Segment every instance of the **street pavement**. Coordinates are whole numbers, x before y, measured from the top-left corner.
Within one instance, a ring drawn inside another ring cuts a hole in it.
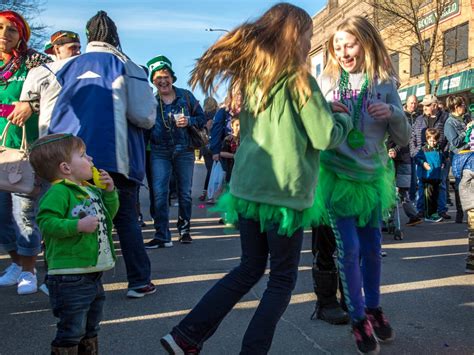
[[[382,354],[474,354],[474,275],[464,274],[467,239],[466,223],[442,222],[403,228],[405,240],[395,241],[392,235],[384,234],[384,249],[388,255],[383,259],[382,282],[382,305],[395,330],[397,337],[391,344],[382,344]],[[193,191],[193,214],[192,225],[193,245],[180,245],[177,241],[176,221],[177,207],[171,207],[174,248],[149,250],[152,267],[152,277],[158,292],[142,299],[127,299],[125,295],[127,287],[123,260],[119,256],[115,269],[106,273],[103,280],[107,293],[104,318],[99,337],[101,354],[165,354],[159,343],[159,338],[169,332],[197,302],[212,285],[239,263],[240,249],[238,231],[218,225],[218,216],[208,211],[208,206],[197,200],[202,188],[205,171],[204,164],[196,164]],[[270,354],[356,354],[349,326],[334,326],[321,321],[309,320],[315,304],[315,297],[312,291],[311,266],[312,262],[310,233],[306,233],[303,247],[298,280],[291,302],[278,325]],[[55,334],[55,320],[49,308],[48,298],[40,292],[34,295],[18,296],[15,287],[0,288],[0,354],[49,354],[49,345]],[[238,304],[222,323],[214,335],[205,344],[202,354],[218,355],[239,353],[242,338],[249,321],[265,288],[267,280],[266,275]],[[144,240],[153,238],[153,227],[149,217],[147,191],[143,189],[141,194],[142,210],[147,217],[147,226],[143,228]],[[37,267],[40,281],[44,274],[43,256],[40,255]],[[0,271],[8,266],[9,262],[6,254],[0,254]],[[120,256],[120,245],[116,242],[117,251]]]

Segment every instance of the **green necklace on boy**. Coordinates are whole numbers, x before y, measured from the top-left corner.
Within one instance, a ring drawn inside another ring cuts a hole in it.
[[[366,95],[368,89],[369,83],[368,77],[365,72],[363,82],[360,90],[357,96],[357,101],[354,109],[352,114],[353,128],[349,133],[347,137],[347,143],[351,149],[359,149],[365,145],[365,137],[363,133],[359,128],[359,124],[362,108],[363,101]],[[346,70],[342,70],[339,85],[339,94],[341,103],[346,104],[346,102],[349,98],[347,94],[350,88],[349,79],[349,74]],[[352,92],[349,92],[350,100],[353,100]]]

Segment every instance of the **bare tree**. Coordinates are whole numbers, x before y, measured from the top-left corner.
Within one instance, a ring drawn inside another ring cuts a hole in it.
[[[443,40],[439,25],[446,15],[446,11],[453,2],[453,0],[365,0],[374,8],[374,12],[377,25],[386,33],[384,37],[390,38],[393,45],[388,49],[410,56],[415,55],[419,55],[420,60],[424,76],[425,90],[426,94],[430,94],[432,90],[430,79],[431,68],[434,62],[443,59]],[[414,44],[416,47],[412,48]]]
[[[37,21],[39,14],[44,10],[45,0],[0,0],[0,10],[12,10],[22,15],[31,27],[31,38],[29,44],[29,46],[41,51],[43,50],[43,45],[47,38],[47,26]]]

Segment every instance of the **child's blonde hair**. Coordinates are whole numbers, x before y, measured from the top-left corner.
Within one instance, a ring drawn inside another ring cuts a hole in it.
[[[68,134],[54,134],[45,136],[35,141],[30,148],[30,162],[37,175],[50,182],[58,179],[59,169],[59,165],[63,162],[71,162],[73,152],[78,151],[85,151],[86,148],[85,144],[81,138]]]
[[[303,9],[287,3],[280,3],[273,6],[254,22],[248,22],[241,25],[222,37],[203,54],[192,71],[189,83],[193,88],[199,84],[205,92],[213,92],[215,79],[219,80],[217,85],[224,81],[229,83],[229,96],[236,87],[241,90],[244,98],[255,96],[255,91],[259,92],[256,102],[256,111],[260,111],[265,108],[271,89],[281,77],[294,75],[294,94],[303,99],[307,99],[310,95],[311,91],[308,80],[308,71],[306,61],[301,55],[301,38],[305,32],[312,28],[312,19]]]
[[[376,78],[382,81],[387,81],[394,80],[399,81],[398,76],[394,69],[389,55],[381,36],[379,32],[369,20],[360,16],[354,16],[346,19],[337,27],[336,32],[343,31],[355,36],[362,47],[364,51],[364,72],[366,72],[370,82],[374,82]],[[325,74],[332,78],[339,78],[341,69],[336,57],[334,47],[334,38],[336,33],[333,33],[329,39],[328,44],[328,62],[324,70]]]

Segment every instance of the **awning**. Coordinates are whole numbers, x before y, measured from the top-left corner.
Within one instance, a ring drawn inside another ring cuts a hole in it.
[[[474,87],[474,69],[469,69],[464,71],[447,76],[439,79],[439,84],[435,96],[443,96],[455,93],[473,89]],[[418,99],[422,99],[425,95],[425,86],[423,82],[409,87],[403,88],[399,90],[399,95],[402,102],[406,102],[407,97],[411,95],[416,95]],[[431,80],[432,88],[435,84],[435,80]]]

